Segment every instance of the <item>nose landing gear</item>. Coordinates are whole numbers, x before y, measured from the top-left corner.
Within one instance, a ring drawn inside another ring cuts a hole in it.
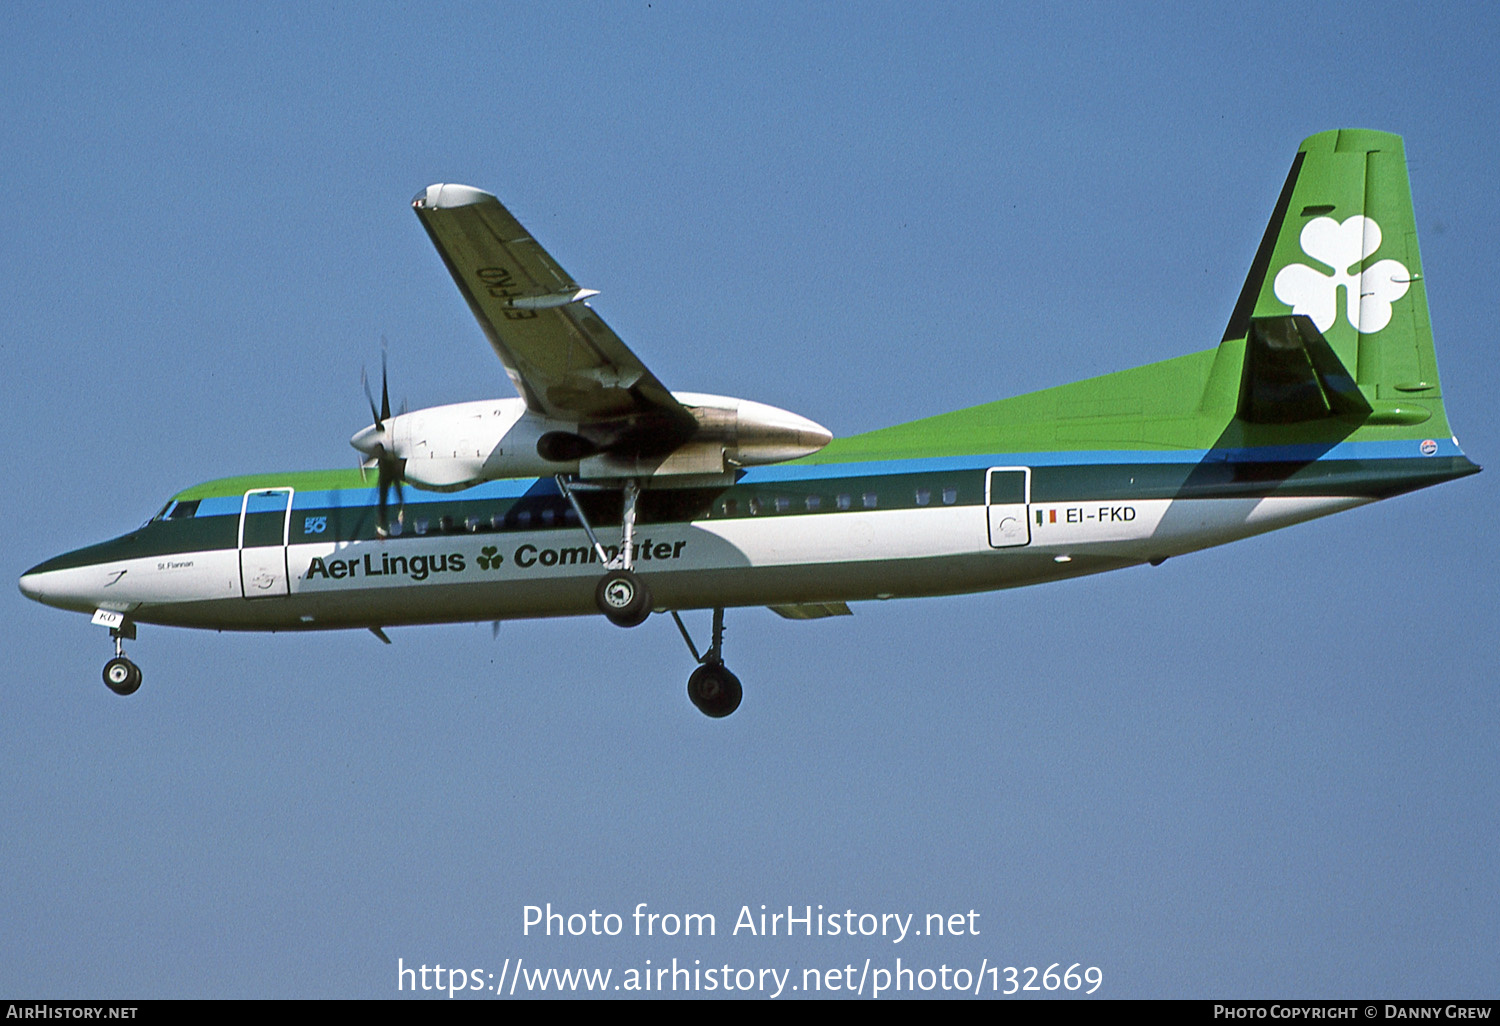
[[[115,657],[107,662],[103,670],[103,681],[110,690],[116,694],[126,696],[133,694],[138,690],[142,682],[142,673],[139,667],[126,657],[123,650],[123,640],[136,638],[135,623],[121,617],[110,628],[110,634],[115,644]]]
[[[116,694],[124,696],[130,695],[139,689],[142,679],[142,673],[138,666],[124,656],[119,656],[106,663],[103,672],[103,680],[107,687]]]

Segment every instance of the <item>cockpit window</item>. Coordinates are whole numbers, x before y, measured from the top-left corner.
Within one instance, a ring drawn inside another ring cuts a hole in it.
[[[168,502],[152,519],[153,521],[191,518],[195,516],[200,504],[201,500],[190,500],[180,502],[173,500]]]

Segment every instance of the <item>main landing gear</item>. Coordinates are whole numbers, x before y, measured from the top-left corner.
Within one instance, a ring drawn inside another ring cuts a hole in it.
[[[133,694],[138,690],[142,682],[142,673],[139,667],[126,657],[123,650],[123,640],[136,638],[134,623],[124,619],[117,627],[110,627],[110,633],[115,643],[115,657],[107,662],[103,670],[103,680],[107,687],[116,694],[126,696]]]
[[[700,665],[689,677],[687,687],[689,699],[704,714],[713,718],[723,718],[734,712],[742,701],[742,689],[739,679],[723,664],[722,647],[724,628],[724,608],[714,608],[713,614],[712,642],[707,652],[700,656],[677,612],[673,610],[671,614],[691,652]]]
[[[640,488],[636,479],[627,479],[623,489],[624,510],[622,515],[621,538],[618,554],[611,560],[593,530],[567,479],[559,474],[556,479],[559,487],[572,506],[607,572],[599,581],[595,591],[596,606],[611,622],[622,627],[634,627],[644,622],[652,610],[652,599],[649,587],[633,570],[634,531]]]
[[[627,479],[624,484],[621,541],[618,553],[611,561],[596,535],[567,478],[557,474],[556,483],[570,503],[606,571],[595,588],[596,607],[613,623],[622,627],[634,627],[645,621],[652,610],[652,597],[648,586],[633,570],[634,532],[640,489],[637,479]],[[713,612],[712,642],[707,652],[700,656],[677,611],[672,610],[671,615],[699,666],[689,677],[687,689],[690,700],[704,714],[714,718],[727,717],[739,707],[743,693],[739,679],[723,664],[724,609],[716,607]]]

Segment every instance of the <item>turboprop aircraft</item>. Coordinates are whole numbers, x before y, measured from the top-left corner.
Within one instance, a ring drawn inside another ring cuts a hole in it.
[[[1438,380],[1402,141],[1389,133],[1347,129],[1314,135],[1300,146],[1219,345],[1187,356],[841,439],[805,417],[746,399],[668,391],[587,304],[594,293],[571,278],[488,192],[445,183],[419,191],[412,205],[520,396],[391,414],[388,386],[352,445],[367,459],[363,470],[266,474],[209,481],[176,494],[148,523],[126,535],[44,561],[20,578],[21,591],[40,602],[89,614],[115,638],[104,682],[120,695],[135,692],[142,672],[122,651],[140,623],[237,630],[368,629],[384,641],[386,626],[601,613],[619,626],[637,626],[654,610],[671,614],[698,663],[687,684],[692,703],[713,718],[733,713],[743,694],[721,651],[725,608],[762,604],[793,620],[849,614],[848,602],[1013,588],[1163,560],[1478,472],[1450,433]],[[678,612],[712,609],[712,641],[700,655]]]

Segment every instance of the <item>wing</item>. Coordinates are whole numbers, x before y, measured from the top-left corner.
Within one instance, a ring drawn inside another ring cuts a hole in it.
[[[493,195],[468,186],[437,183],[417,194],[412,205],[520,395],[531,410],[548,417],[585,424],[624,422],[672,437],[690,434],[697,422],[584,301],[598,292],[581,288],[527,232]]]

